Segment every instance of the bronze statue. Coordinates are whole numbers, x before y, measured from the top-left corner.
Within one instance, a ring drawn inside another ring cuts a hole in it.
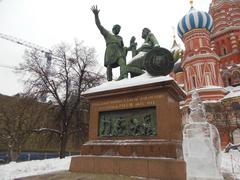
[[[112,29],[112,33],[107,30],[102,26],[100,22],[99,15],[98,15],[100,11],[97,7],[98,6],[92,6],[91,10],[94,14],[95,18],[95,22],[97,26],[104,38],[106,43],[106,47],[104,61],[104,66],[107,67],[107,79],[108,81],[112,81],[112,68],[114,68],[120,66],[120,76],[118,80],[125,78],[127,78],[126,59],[126,56],[127,50],[124,46],[123,42],[122,37],[118,35],[121,29],[120,25],[114,25]]]
[[[128,73],[130,73],[132,77],[138,76],[142,74],[146,71],[153,76],[167,75],[171,72],[174,64],[173,59],[171,52],[166,49],[160,47],[158,42],[156,38],[152,32],[148,28],[144,28],[142,32],[142,37],[145,41],[139,49],[137,49],[137,43],[135,42],[136,38],[133,36],[130,41],[130,47],[124,47],[123,39],[119,34],[122,26],[115,24],[112,29],[112,33],[107,30],[102,26],[100,22],[99,15],[100,10],[96,6],[92,6],[91,9],[94,14],[95,18],[95,22],[97,26],[104,38],[106,43],[106,47],[104,61],[104,65],[107,69],[107,80],[112,82],[112,68],[120,66],[120,75],[118,79],[119,80],[123,79],[128,77]],[[132,51],[132,58],[126,66],[126,56],[128,51]]]
[[[145,28],[142,31],[142,38],[145,40],[141,47],[136,51],[138,52],[142,51],[144,52],[148,52],[154,48],[155,47],[160,47],[158,42],[156,38],[152,32],[149,30],[151,29]]]
[[[130,42],[130,47],[132,51],[133,57],[131,61],[127,64],[127,70],[131,75],[131,77],[139,76],[139,75],[143,74],[145,69],[150,75],[154,76],[165,75],[169,74],[172,70],[174,62],[173,63],[173,58],[171,52],[166,49],[162,48],[160,48],[159,44],[156,38],[152,32],[148,28],[144,28],[142,32],[142,37],[145,41],[144,42],[140,48],[136,49],[135,37],[132,37],[131,41]]]

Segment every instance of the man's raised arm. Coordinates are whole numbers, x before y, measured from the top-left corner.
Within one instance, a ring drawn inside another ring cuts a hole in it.
[[[98,15],[100,11],[97,7],[97,5],[93,6],[92,5],[91,9],[95,16],[95,22],[102,35],[105,37],[107,32],[107,30],[102,26],[100,22],[99,15]]]

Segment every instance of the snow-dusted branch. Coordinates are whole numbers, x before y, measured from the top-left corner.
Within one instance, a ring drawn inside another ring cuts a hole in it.
[[[40,132],[38,133],[43,132],[49,132],[54,133],[59,135],[62,133],[58,130],[49,128],[40,128],[38,129],[34,129],[31,131],[36,132]]]

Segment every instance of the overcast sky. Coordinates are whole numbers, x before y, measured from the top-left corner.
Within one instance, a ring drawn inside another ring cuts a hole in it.
[[[0,33],[10,35],[39,45],[48,48],[50,48],[61,42],[67,42],[72,43],[74,39],[83,40],[86,46],[95,47],[98,55],[99,64],[103,67],[103,59],[105,47],[105,42],[94,22],[94,16],[90,9],[92,5],[97,4],[100,10],[99,16],[102,24],[106,29],[111,30],[114,24],[120,24],[122,28],[120,34],[123,38],[125,46],[129,44],[130,38],[134,35],[139,46],[143,41],[141,37],[141,32],[144,27],[148,27],[155,35],[159,42],[160,46],[170,49],[173,41],[173,27],[176,29],[178,22],[190,9],[189,0],[150,0],[146,1],[142,0],[0,0]],[[23,56],[25,47],[12,42],[0,38],[0,65],[16,66],[23,61]],[[0,67],[0,94],[13,95],[23,90],[23,88],[20,75],[16,75],[9,69]],[[194,8],[208,12],[211,0],[194,0]],[[177,38],[179,43],[182,41]]]

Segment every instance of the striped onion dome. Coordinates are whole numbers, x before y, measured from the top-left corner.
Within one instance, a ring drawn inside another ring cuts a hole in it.
[[[192,30],[193,29],[202,28],[206,28],[210,32],[213,26],[213,20],[210,14],[209,14],[205,12],[196,10],[195,8],[191,7],[190,11],[179,21],[178,26],[178,34],[180,38],[182,38],[184,34]]]

